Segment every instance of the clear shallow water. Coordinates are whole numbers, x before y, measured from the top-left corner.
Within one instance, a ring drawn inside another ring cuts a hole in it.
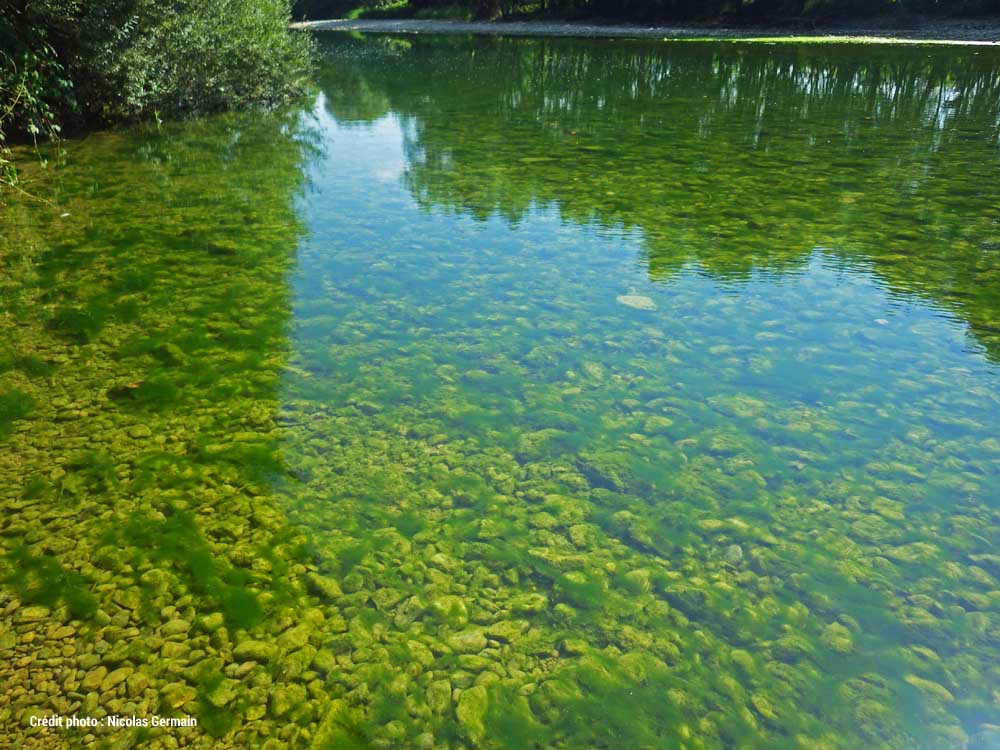
[[[151,730],[135,739],[153,746],[349,747],[994,748],[1000,740],[1000,562],[998,543],[1000,292],[999,80],[995,52],[929,48],[331,37],[325,40],[320,95],[305,111],[223,117],[69,143],[59,168],[40,172],[31,187],[60,206],[12,205],[4,218],[2,351],[4,611],[0,648],[13,651],[0,710],[19,723],[30,713],[198,715],[198,729]],[[45,735],[22,728],[30,743],[98,745],[121,734]]]

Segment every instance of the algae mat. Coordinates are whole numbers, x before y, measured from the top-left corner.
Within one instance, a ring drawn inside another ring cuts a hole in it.
[[[49,165],[25,167],[29,190],[50,203],[11,198],[0,223],[0,736],[14,748],[553,748],[994,750],[1000,741],[1000,183],[1000,59],[991,49],[330,36],[323,39],[318,94],[310,106],[95,135],[48,154]],[[53,716],[86,720],[87,726],[37,726]]]

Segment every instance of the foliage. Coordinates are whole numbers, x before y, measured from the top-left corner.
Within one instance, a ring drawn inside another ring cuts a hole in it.
[[[310,70],[311,40],[288,29],[289,0],[121,0],[0,0],[0,136],[0,184],[13,185],[18,179],[7,147],[8,139],[57,138],[63,126],[75,128],[136,118],[225,109],[250,103],[273,103],[303,90]]]

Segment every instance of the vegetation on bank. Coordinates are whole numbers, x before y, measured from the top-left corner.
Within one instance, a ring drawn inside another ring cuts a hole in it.
[[[309,77],[311,52],[310,37],[289,31],[290,0],[21,0],[0,0],[0,184],[13,185],[18,178],[7,147],[8,141],[57,137],[62,131],[132,119],[168,117],[194,111],[214,111],[252,103],[272,103],[302,91]]]
[[[614,20],[670,21],[719,21],[750,24],[769,22],[804,23],[883,15],[905,16],[915,14],[974,16],[1000,13],[1000,0],[295,0],[292,11],[296,17],[311,20],[342,17],[398,18],[452,18],[497,20],[503,18],[564,18],[573,19],[600,18]]]

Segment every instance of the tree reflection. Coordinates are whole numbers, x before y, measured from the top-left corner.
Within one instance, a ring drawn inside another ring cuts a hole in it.
[[[996,52],[962,48],[727,44],[495,39],[401,40],[377,37],[334,41],[324,78],[330,112],[340,120],[371,120],[391,110],[405,122],[408,186],[419,205],[482,217],[500,215],[514,223],[536,209],[553,208],[567,221],[642,233],[650,276],[664,280],[683,268],[696,267],[717,277],[738,280],[757,272],[786,272],[818,250],[849,263],[869,266],[892,291],[926,296],[963,318],[994,359],[1000,358],[1000,197],[998,138],[1000,79]]]

